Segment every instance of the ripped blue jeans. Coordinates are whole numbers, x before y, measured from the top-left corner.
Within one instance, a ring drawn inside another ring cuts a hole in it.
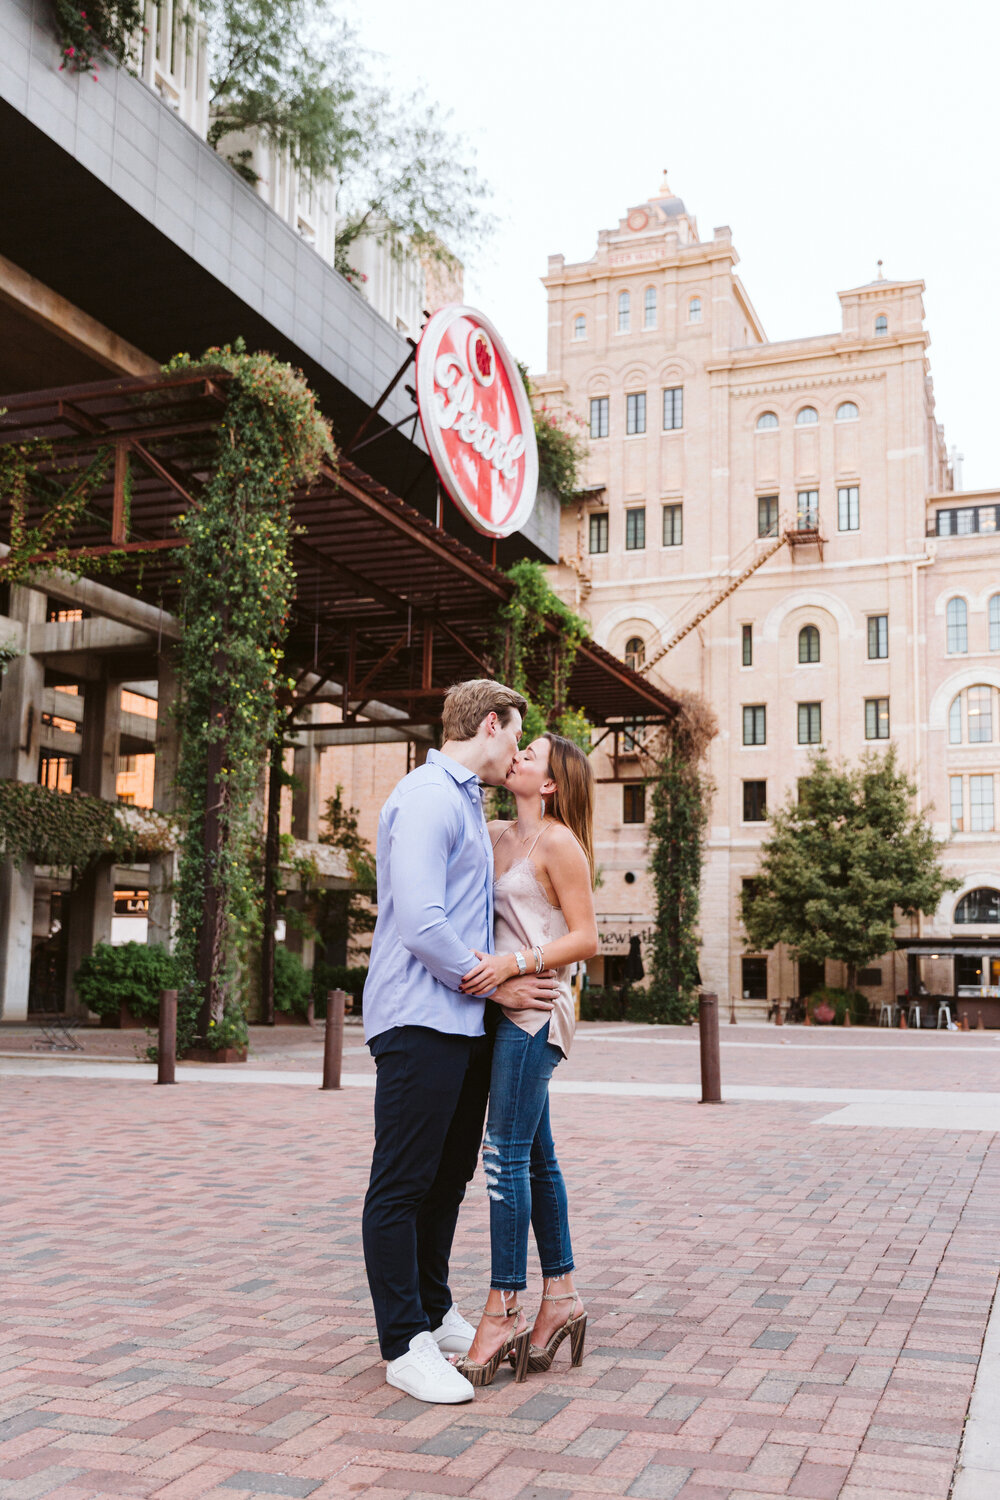
[[[566,1190],[553,1145],[549,1116],[548,1083],[563,1053],[548,1041],[548,1022],[534,1037],[501,1015],[494,1039],[488,1121],[482,1150],[490,1208],[492,1269],[491,1288],[516,1292],[526,1287],[528,1231],[533,1230],[544,1277],[558,1277],[574,1269],[569,1229]]]

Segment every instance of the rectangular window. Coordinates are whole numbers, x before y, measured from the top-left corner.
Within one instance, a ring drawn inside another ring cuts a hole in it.
[[[802,490],[797,493],[797,530],[814,530],[818,528],[819,522],[819,501],[818,490]]]
[[[994,831],[994,808],[993,775],[969,776],[970,792],[970,831]]]
[[[889,698],[870,698],[865,700],[865,738],[868,740],[889,739]]]
[[[819,744],[821,740],[821,704],[816,702],[798,704],[798,744]]]
[[[870,967],[859,970],[857,976],[857,982],[860,986],[871,987],[876,987],[881,985],[882,981],[882,969],[877,967]]]
[[[741,631],[742,639],[742,666],[747,667],[752,666],[753,660],[753,628],[752,624],[744,624]]]
[[[743,785],[743,822],[761,822],[766,821],[766,780],[744,780]]]
[[[994,651],[1000,650],[1000,594],[994,594],[989,601],[988,614],[989,650]]]
[[[744,705],[743,710],[743,744],[751,746],[756,745],[764,745],[766,741],[766,705]]]
[[[848,486],[838,488],[838,528],[841,532],[859,530],[859,486]]]
[[[951,776],[949,780],[951,824],[952,832],[962,832],[964,828],[963,778],[959,776]]]
[[[645,508],[637,508],[626,510],[626,537],[625,542],[626,550],[642,550],[645,546]]]
[[[652,287],[647,287],[644,296],[644,328],[651,329],[656,328],[656,308],[657,298],[656,289]]]
[[[992,703],[993,689],[988,686],[980,686],[970,687],[967,691],[967,715],[969,743],[991,743],[993,739],[992,722]]]
[[[641,824],[645,822],[645,783],[623,783],[623,809],[622,820],[624,824]]]
[[[778,533],[778,496],[774,495],[758,496],[758,537],[776,537]]]
[[[609,397],[604,396],[590,399],[590,435],[591,439],[607,438],[609,429]]]
[[[767,957],[743,957],[741,961],[742,979],[742,996],[746,999],[766,1001],[768,997],[767,978]]]
[[[883,615],[868,617],[868,659],[884,659],[888,657],[888,615]]]
[[[683,387],[664,389],[663,394],[663,430],[677,430],[683,428]]]
[[[662,542],[665,547],[682,545],[683,537],[683,507],[680,503],[664,505],[662,509]]]
[[[589,518],[589,550],[591,554],[608,553],[609,517],[607,512],[591,514]]]
[[[636,392],[627,394],[626,401],[626,435],[633,435],[644,434],[646,430],[646,397],[645,392]]]

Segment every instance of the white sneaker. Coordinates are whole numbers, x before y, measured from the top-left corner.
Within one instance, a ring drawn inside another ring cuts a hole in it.
[[[452,1304],[445,1316],[440,1327],[432,1331],[432,1335],[443,1353],[466,1354],[471,1346],[476,1330],[461,1314],[456,1305]]]
[[[412,1338],[407,1353],[387,1363],[386,1379],[389,1384],[402,1390],[419,1400],[431,1403],[456,1404],[474,1399],[474,1389],[470,1382],[447,1360],[430,1332],[425,1330]]]

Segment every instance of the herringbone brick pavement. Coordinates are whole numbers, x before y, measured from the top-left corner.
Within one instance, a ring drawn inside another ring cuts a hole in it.
[[[568,1500],[600,1495],[669,1500],[743,1500],[768,1495],[820,1500],[946,1499],[998,1268],[1000,1145],[987,1133],[836,1128],[812,1123],[825,1108],[802,1104],[731,1104],[718,1108],[648,1099],[557,1095],[552,1112],[570,1190],[576,1253],[591,1315],[585,1364],[571,1372],[564,1347],[553,1371],[515,1388],[506,1372],[467,1407],[426,1407],[384,1385],[361,1260],[359,1217],[370,1141],[371,1093],[360,1088],[337,1094],[273,1085],[157,1088],[145,1083],[49,1077],[0,1079],[2,1262],[0,1266],[0,1495],[5,1500],[87,1500],[98,1495],[229,1500],[258,1495]],[[462,1214],[452,1284],[466,1312],[473,1316],[489,1275],[486,1201],[479,1177]],[[653,1049],[602,1047],[608,1076],[659,1076]],[[849,1054],[849,1080],[862,1084],[866,1053]]]

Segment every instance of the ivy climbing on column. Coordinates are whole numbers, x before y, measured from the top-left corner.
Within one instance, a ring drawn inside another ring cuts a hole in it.
[[[277,694],[282,682],[283,645],[294,591],[292,498],[296,486],[311,481],[323,460],[335,457],[331,434],[302,375],[266,354],[248,354],[241,343],[209,350],[199,361],[179,355],[165,370],[224,369],[230,376],[215,461],[199,500],[178,522],[182,537],[178,716],[180,743],[178,782],[186,823],[178,873],[176,950],[183,976],[178,1018],[178,1045],[241,1046],[247,1041],[244,1011],[250,950],[261,929],[260,809],[257,790],[277,726]]]

